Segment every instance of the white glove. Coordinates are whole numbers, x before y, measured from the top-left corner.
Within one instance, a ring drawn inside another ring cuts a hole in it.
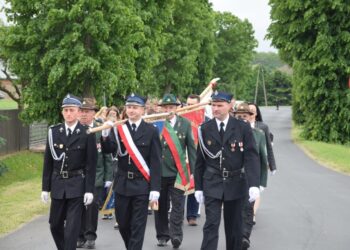
[[[49,192],[45,191],[42,191],[41,195],[41,199],[44,204],[47,204],[49,200]]]
[[[274,176],[276,174],[277,170],[276,169],[271,171],[271,176]]]
[[[106,181],[104,187],[107,188],[108,188],[112,185],[112,181]]]
[[[263,192],[265,188],[263,186],[259,186],[260,193],[262,193]]]
[[[250,187],[249,190],[249,202],[253,202],[254,201],[258,198],[260,197],[260,192],[258,187]]]
[[[198,203],[203,204],[204,202],[204,198],[203,191],[195,191],[195,197]]]
[[[102,136],[104,137],[108,137],[109,134],[111,129],[114,125],[115,124],[111,121],[107,121],[103,124],[106,125],[107,125],[111,127],[111,128],[106,129],[102,130]]]
[[[149,200],[152,201],[158,201],[159,197],[160,197],[160,193],[157,191],[151,191],[149,195]]]
[[[85,193],[84,196],[84,205],[86,206],[91,204],[93,200],[93,194],[91,193]]]

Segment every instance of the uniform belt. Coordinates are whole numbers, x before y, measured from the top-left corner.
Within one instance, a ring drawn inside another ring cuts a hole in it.
[[[80,170],[70,170],[59,172],[55,170],[54,169],[54,174],[58,175],[59,176],[63,179],[67,179],[72,177],[80,175],[84,175],[84,170],[82,169],[78,169]]]
[[[126,171],[123,170],[119,168],[117,174],[118,172],[118,175],[127,177],[127,179],[131,179],[144,178],[142,174],[140,172]]]
[[[229,178],[235,176],[242,175],[240,174],[244,173],[244,168],[243,168],[236,170],[231,171],[224,169],[222,170],[214,168],[207,166],[206,170],[209,172],[222,176],[224,178]]]

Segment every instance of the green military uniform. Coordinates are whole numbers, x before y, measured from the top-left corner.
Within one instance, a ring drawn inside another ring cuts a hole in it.
[[[95,188],[96,187],[104,187],[105,182],[108,181],[113,181],[113,163],[112,161],[113,159],[111,154],[106,154],[102,153],[101,148],[101,132],[97,132],[96,135],[96,139],[98,154],[96,170]],[[95,123],[93,127],[97,126]]]
[[[196,150],[193,137],[191,123],[187,119],[177,115],[175,125],[173,127],[179,139],[182,148],[185,153],[187,147],[188,156],[188,160],[190,164],[191,174],[193,174],[195,161],[196,157]],[[162,151],[162,155],[161,170],[162,177],[176,177],[178,171],[174,159],[170,150],[164,138],[161,138]]]
[[[259,155],[260,161],[260,186],[266,187],[267,185],[268,168],[267,157],[266,144],[265,133],[261,129],[255,128],[254,127],[253,132],[254,138],[256,143],[257,149]]]
[[[159,210],[155,214],[155,222],[158,242],[158,246],[164,246],[170,239],[174,248],[178,248],[182,242],[183,236],[182,226],[184,215],[184,207],[185,201],[184,190],[177,188],[176,178],[179,173],[173,156],[169,146],[164,137],[164,129],[163,131],[161,140],[162,150],[161,173],[161,190],[159,202]],[[180,146],[184,154],[187,153],[191,174],[193,174],[196,155],[196,149],[190,121],[185,118],[176,115],[176,120],[174,124],[169,124],[174,131],[179,141]],[[171,94],[164,95],[161,105],[179,105],[175,96]],[[169,197],[171,201],[172,207],[169,221],[168,215],[169,205]],[[167,122],[172,123],[174,118]]]

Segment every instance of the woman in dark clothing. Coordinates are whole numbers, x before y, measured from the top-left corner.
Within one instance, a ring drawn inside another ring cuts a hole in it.
[[[249,103],[249,106],[250,110],[253,114],[253,116],[255,120],[253,127],[258,128],[264,131],[266,140],[267,155],[268,161],[268,165],[272,175],[276,174],[276,166],[274,154],[272,146],[272,142],[271,138],[273,138],[271,133],[270,133],[268,125],[264,123],[262,117],[261,112],[259,108],[256,104],[252,103]],[[255,219],[255,215],[259,206],[260,202],[260,198],[255,201],[254,208],[254,221]],[[260,189],[261,193],[262,192],[264,188],[262,186]]]

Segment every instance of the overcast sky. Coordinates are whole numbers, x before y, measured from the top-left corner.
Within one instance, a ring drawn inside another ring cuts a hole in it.
[[[209,0],[212,2],[214,10],[221,11],[221,12],[226,11],[230,12],[242,19],[248,19],[252,24],[255,31],[255,36],[259,43],[257,51],[262,52],[260,51],[266,52],[271,51],[276,52],[276,49],[270,46],[270,41],[264,40],[268,27],[270,23],[270,16],[269,18],[270,7],[268,4],[268,0]],[[0,16],[1,20],[5,20],[4,14],[1,10]],[[4,0],[0,0],[0,8],[4,7]]]
[[[4,0],[0,0],[0,18],[1,20],[5,20],[6,18],[4,13],[2,9],[4,5]]]
[[[271,51],[276,52],[277,50],[270,45],[270,41],[264,40],[264,38],[267,32],[267,29],[271,21],[270,18],[270,7],[268,4],[268,0],[213,0],[209,0],[213,5],[214,10],[222,12],[225,11],[230,12],[241,19],[248,19],[252,24],[255,31],[255,37],[258,41],[257,51],[262,52],[267,52]]]

